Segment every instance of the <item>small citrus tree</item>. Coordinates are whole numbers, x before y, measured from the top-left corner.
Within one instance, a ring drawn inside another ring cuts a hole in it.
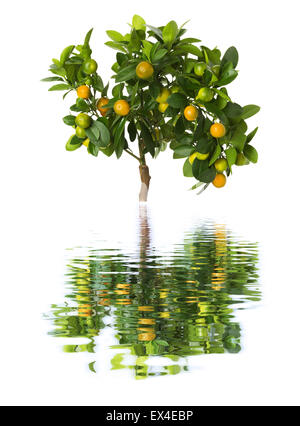
[[[91,56],[90,41],[92,30],[88,32],[82,45],[66,47],[62,52],[59,59],[54,59],[49,71],[54,75],[41,81],[58,82],[48,90],[53,91],[66,91],[63,97],[75,90],[77,94],[76,103],[70,107],[72,113],[63,118],[64,123],[76,129],[66,144],[66,150],[73,151],[84,145],[89,153],[96,156],[100,153],[110,157],[114,152],[118,159],[125,153],[136,159],[139,163],[141,183],[140,201],[146,201],[150,182],[150,173],[145,159],[148,154],[155,158],[169,146],[173,151],[173,159],[185,158],[183,169],[184,176],[196,178],[198,182],[191,189],[195,189],[203,185],[201,192],[211,183],[218,188],[225,186],[227,177],[232,173],[233,164],[239,166],[257,162],[258,156],[256,149],[250,143],[257,132],[257,128],[247,134],[247,125],[245,120],[257,113],[260,108],[255,105],[240,106],[232,101],[225,87],[237,77],[238,52],[235,47],[230,47],[223,56],[218,48],[210,49],[205,46],[196,46],[201,40],[194,38],[182,38],[187,31],[172,21],[165,26],[157,28],[146,24],[144,20],[136,14],[133,18],[130,33],[123,35],[116,31],[106,31],[111,40],[104,44],[118,51],[116,55],[116,62],[112,65],[114,84],[108,97],[109,84],[105,85],[97,72],[98,64]]]

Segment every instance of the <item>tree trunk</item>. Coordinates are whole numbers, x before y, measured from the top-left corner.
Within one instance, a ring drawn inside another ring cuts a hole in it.
[[[139,195],[139,201],[142,202],[146,202],[148,197],[148,193],[150,182],[151,176],[150,178],[149,170],[148,166],[144,165],[139,166],[139,167],[141,182],[141,187]]]

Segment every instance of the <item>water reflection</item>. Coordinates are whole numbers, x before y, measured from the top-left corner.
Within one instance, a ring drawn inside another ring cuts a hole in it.
[[[175,374],[188,369],[187,359],[192,355],[208,354],[237,353],[241,350],[241,327],[235,319],[235,311],[249,307],[261,299],[258,284],[258,248],[256,243],[243,242],[233,237],[225,225],[205,223],[185,235],[183,243],[175,245],[167,254],[163,254],[151,245],[151,235],[146,209],[142,207],[140,213],[139,246],[135,252],[109,248],[107,245],[96,249],[86,249],[84,255],[73,255],[67,267],[66,282],[68,291],[65,304],[53,305],[50,317],[54,327],[50,334],[59,337],[88,337],[90,344],[64,345],[64,351],[97,353],[97,339],[105,329],[110,328],[119,343],[111,347],[114,351],[111,361],[111,369],[131,368],[138,379],[156,375]],[[97,371],[97,362],[89,364],[92,371]]]

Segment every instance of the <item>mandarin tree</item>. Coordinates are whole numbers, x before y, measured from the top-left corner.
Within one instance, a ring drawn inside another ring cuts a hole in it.
[[[148,155],[155,158],[168,147],[172,150],[174,159],[184,159],[183,174],[187,177],[194,177],[197,181],[192,190],[202,186],[201,193],[211,182],[217,187],[223,187],[235,164],[239,166],[257,162],[258,156],[256,149],[250,143],[257,132],[257,128],[248,133],[247,120],[261,109],[255,105],[240,106],[231,99],[226,88],[237,76],[238,53],[235,47],[230,47],[223,56],[218,48],[211,49],[201,44],[201,40],[184,36],[187,30],[173,21],[159,28],[145,24],[144,18],[134,15],[129,33],[122,35],[119,31],[109,30],[107,34],[111,40],[104,44],[117,51],[116,61],[111,67],[114,73],[112,87],[108,95],[109,84],[104,85],[102,78],[98,73],[98,64],[92,57],[90,42],[92,30],[88,32],[82,45],[72,45],[65,48],[58,59],[54,59],[49,69],[53,75],[42,80],[57,83],[48,90],[66,92],[63,97],[72,92],[77,93],[77,101],[70,108],[70,114],[63,118],[64,123],[74,128],[74,133],[67,142],[66,149],[72,152],[84,145],[92,156],[115,154],[118,159],[125,153],[138,161],[141,181],[140,201],[146,201],[150,182],[149,169],[146,162]]]

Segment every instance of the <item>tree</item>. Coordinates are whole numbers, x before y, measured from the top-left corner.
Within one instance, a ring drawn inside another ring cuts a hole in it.
[[[204,45],[197,46],[201,40],[194,38],[183,38],[186,29],[172,21],[165,26],[157,28],[146,24],[143,18],[134,15],[130,33],[123,35],[117,31],[106,31],[111,40],[104,44],[116,50],[116,62],[112,65],[114,84],[108,99],[109,84],[104,85],[102,78],[97,72],[98,64],[91,56],[90,38],[93,30],[88,32],[82,45],[72,45],[65,48],[58,59],[54,59],[49,71],[55,75],[41,80],[55,83],[49,91],[65,91],[64,98],[68,93],[76,91],[77,95],[76,103],[70,107],[71,113],[63,118],[64,123],[77,129],[67,142],[66,149],[73,152],[84,144],[91,155],[96,156],[100,153],[110,157],[114,152],[118,159],[125,153],[138,161],[141,181],[140,201],[146,201],[151,177],[146,161],[148,155],[155,158],[168,147],[173,151],[173,159],[184,159],[183,176],[196,178],[197,182],[192,189],[203,186],[202,190],[206,189],[211,182],[217,187],[224,187],[227,177],[231,175],[233,165],[243,165],[257,162],[258,153],[250,143],[257,132],[257,128],[247,134],[247,125],[245,120],[257,113],[260,108],[255,105],[247,105],[243,107],[232,101],[225,87],[237,77],[238,52],[235,47],[230,47],[223,56],[218,48],[210,49]]]

